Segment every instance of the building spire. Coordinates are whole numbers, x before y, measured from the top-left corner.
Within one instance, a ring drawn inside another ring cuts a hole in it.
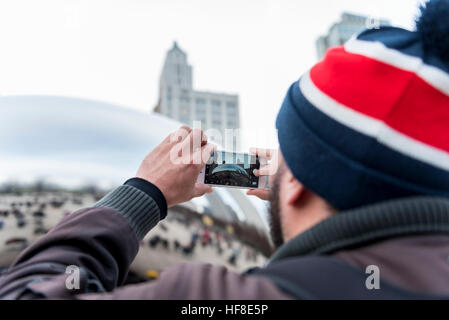
[[[175,39],[173,42],[173,45],[171,49],[169,50],[172,51],[177,51],[185,54],[185,53],[179,46],[177,41]]]

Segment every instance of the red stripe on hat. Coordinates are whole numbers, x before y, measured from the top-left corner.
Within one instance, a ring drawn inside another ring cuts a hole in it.
[[[343,47],[338,47],[328,51],[323,61],[314,66],[310,72],[311,79],[318,89],[344,106],[357,111],[365,115],[382,121],[392,128],[414,139],[439,149],[449,152],[449,97],[433,87],[412,72],[404,70],[358,54],[353,54],[345,51]]]

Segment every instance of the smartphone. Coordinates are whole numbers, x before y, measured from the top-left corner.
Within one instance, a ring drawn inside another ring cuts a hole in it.
[[[215,151],[207,162],[205,166],[200,173],[198,178],[198,182],[213,186],[250,189],[264,188],[268,188],[268,177],[264,176],[258,177],[254,175],[254,170],[258,170],[262,166],[266,165],[266,159],[257,157],[259,156],[245,153],[240,153],[221,151]]]

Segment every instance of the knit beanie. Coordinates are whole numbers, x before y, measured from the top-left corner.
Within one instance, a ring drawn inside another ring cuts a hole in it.
[[[295,177],[310,190],[323,198],[338,209],[343,210],[391,199],[421,195],[449,197],[449,0],[432,0],[421,6],[421,14],[416,23],[416,31],[411,31],[394,27],[383,27],[363,31],[343,45],[329,49],[324,58],[290,87],[276,120],[280,148],[287,165]]]

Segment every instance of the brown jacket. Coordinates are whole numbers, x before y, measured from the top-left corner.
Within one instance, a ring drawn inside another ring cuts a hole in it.
[[[0,279],[0,297],[4,299],[57,298],[98,299],[287,299],[294,298],[268,278],[255,274],[239,274],[229,271],[225,267],[206,264],[182,264],[165,270],[157,280],[137,285],[120,286],[127,274],[130,265],[137,253],[142,235],[126,206],[110,205],[120,199],[120,190],[113,192],[94,207],[77,211],[68,216],[47,234],[27,249]],[[449,294],[449,199],[417,198],[372,206],[335,215],[297,237],[279,249],[272,258],[271,264],[288,258],[315,255],[332,256],[363,270],[369,265],[375,264],[379,267],[382,279],[403,289],[430,294]],[[66,286],[66,268],[70,264],[81,268],[81,289],[69,290]],[[147,200],[148,195],[125,185],[128,196],[134,192],[133,203],[140,202],[135,193]],[[144,214],[158,211],[151,202],[141,204],[149,208]],[[155,224],[148,222],[146,228],[150,228]],[[308,277],[305,273],[297,277]]]

